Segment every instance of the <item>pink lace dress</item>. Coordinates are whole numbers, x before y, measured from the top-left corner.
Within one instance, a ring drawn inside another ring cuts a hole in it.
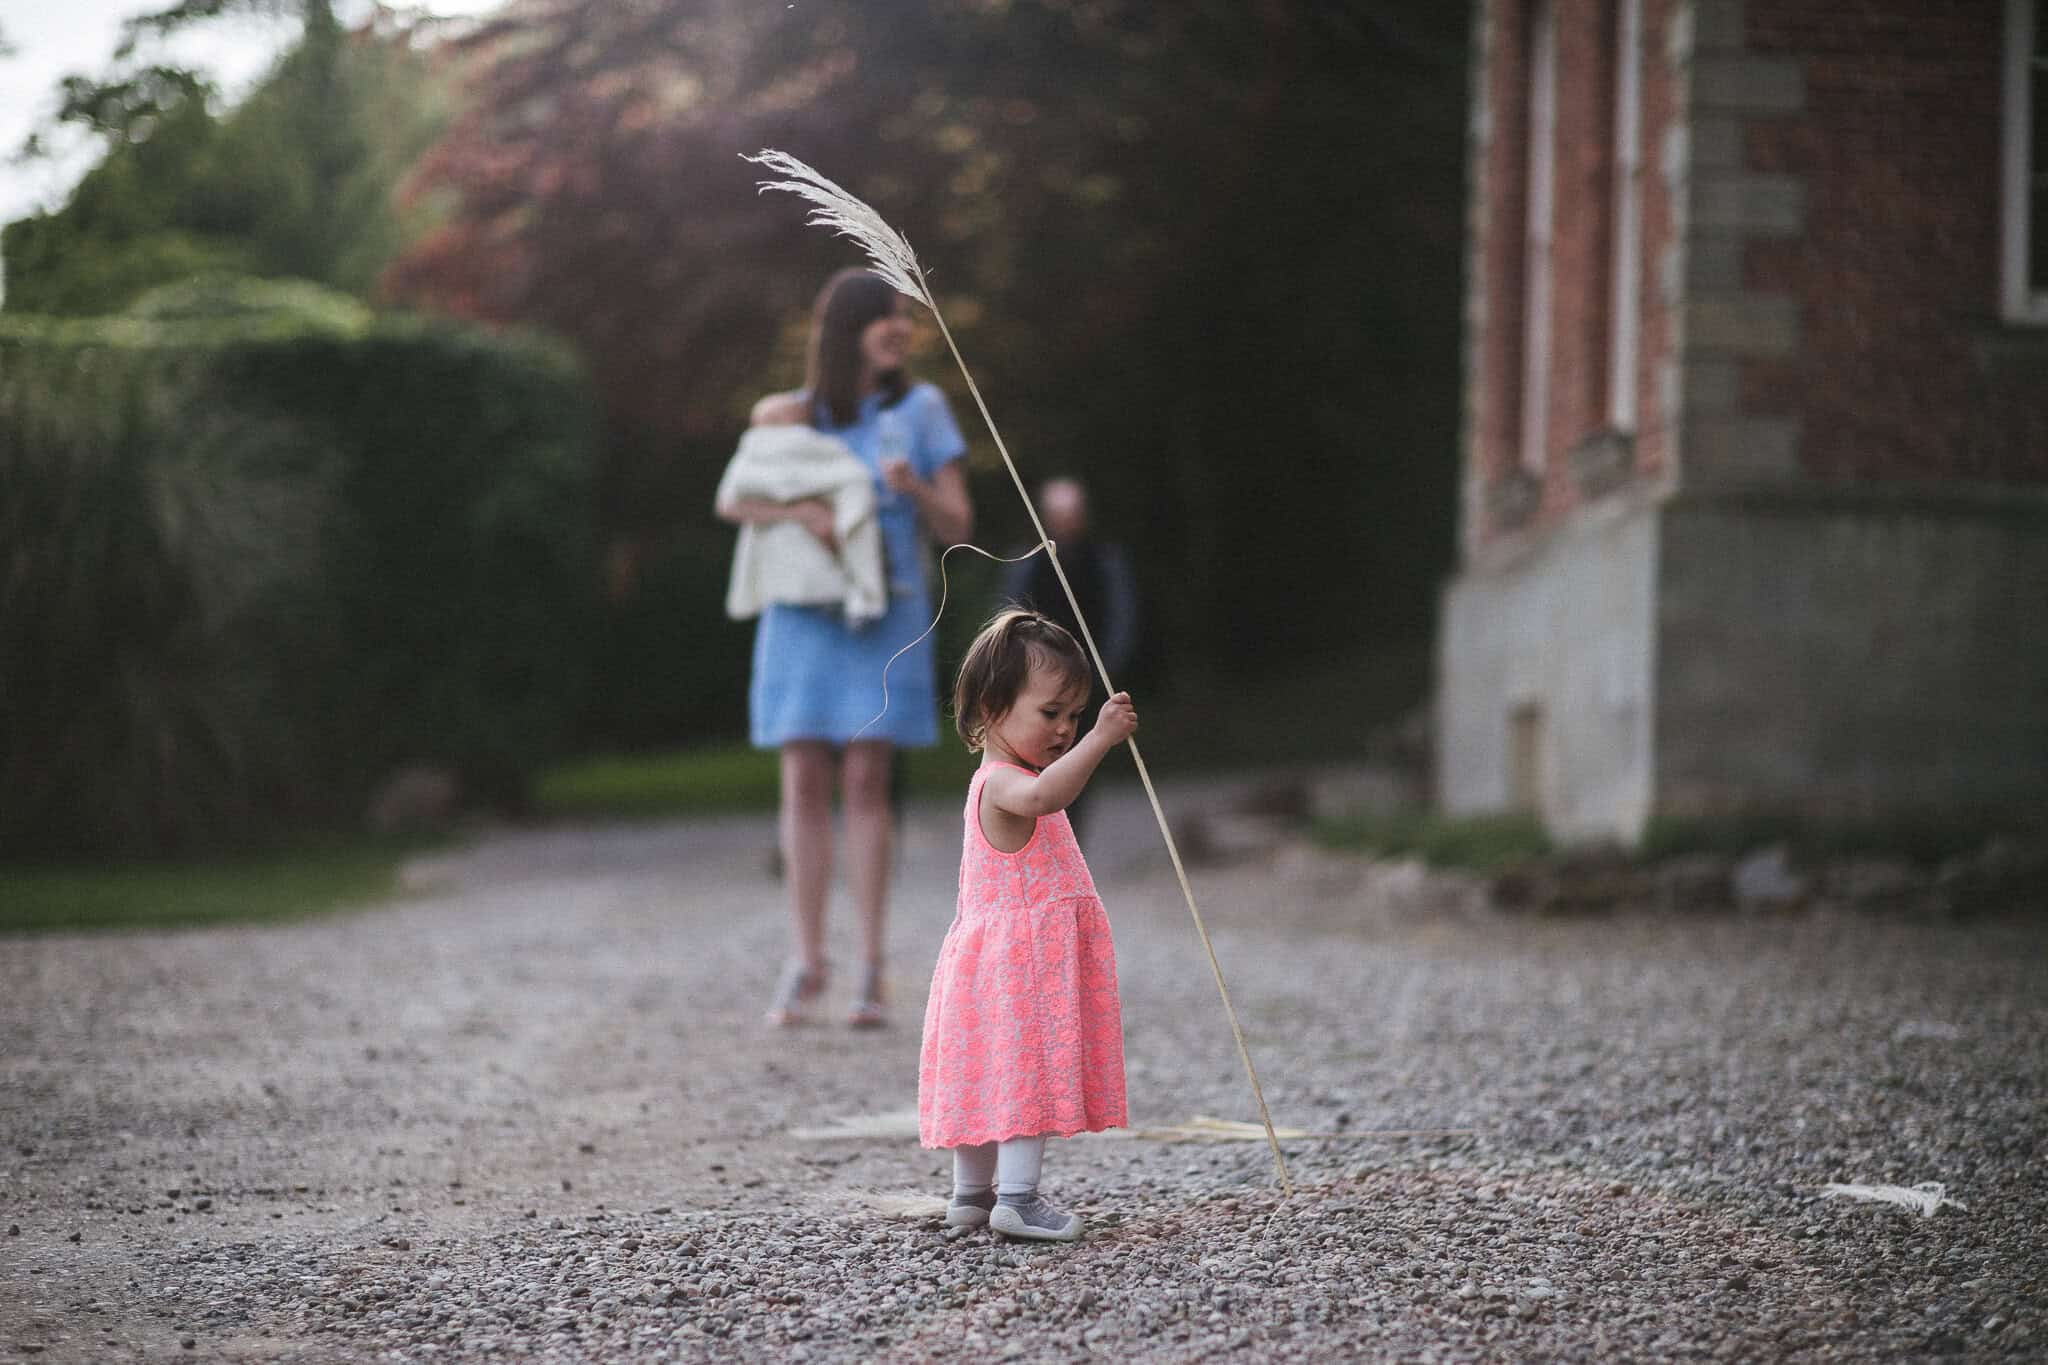
[[[992,765],[984,764],[971,782],[966,805],[957,912],[939,953],[924,1023],[919,1082],[920,1138],[926,1148],[947,1148],[1035,1135],[1065,1136],[1124,1125],[1126,1113],[1121,1020],[1113,944],[1106,914],[1064,812],[1040,818],[1023,849],[1006,854],[989,843],[977,819],[982,788]]]

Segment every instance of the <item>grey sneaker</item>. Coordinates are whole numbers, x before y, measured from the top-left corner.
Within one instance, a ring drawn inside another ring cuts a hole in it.
[[[829,974],[829,965],[821,964],[815,968],[806,968],[801,961],[791,960],[784,967],[765,1017],[767,1024],[776,1027],[792,1027],[808,1021],[810,1007],[824,991]]]
[[[1037,1194],[1024,1196],[1002,1195],[988,1216],[989,1225],[994,1231],[1012,1238],[1053,1241],[1075,1241],[1082,1235],[1082,1219],[1057,1208]]]
[[[881,964],[872,962],[865,965],[858,994],[847,1020],[848,1026],[857,1029],[874,1029],[886,1027],[887,1019],[884,1003],[883,970]]]
[[[992,1190],[984,1190],[978,1193],[965,1195],[954,1194],[949,1203],[945,1217],[945,1225],[949,1227],[978,1228],[989,1223],[992,1210],[996,1203],[996,1196]]]

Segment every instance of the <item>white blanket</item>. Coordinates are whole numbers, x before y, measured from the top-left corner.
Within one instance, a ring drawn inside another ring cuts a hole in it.
[[[830,503],[838,546],[835,554],[798,521],[742,525],[735,549],[726,607],[733,620],[757,616],[766,603],[840,604],[850,626],[878,620],[888,610],[887,588],[873,482],[867,467],[839,440],[802,424],[752,427],[743,436],[715,494],[718,506],[748,498],[784,503],[819,497]]]

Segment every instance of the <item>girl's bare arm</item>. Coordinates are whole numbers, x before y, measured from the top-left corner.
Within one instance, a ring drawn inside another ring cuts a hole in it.
[[[984,782],[984,791],[997,809],[1024,818],[1035,818],[1065,809],[1080,794],[1105,755],[1136,732],[1137,722],[1128,694],[1120,692],[1104,704],[1094,728],[1069,751],[1035,775],[1013,767],[997,767]]]

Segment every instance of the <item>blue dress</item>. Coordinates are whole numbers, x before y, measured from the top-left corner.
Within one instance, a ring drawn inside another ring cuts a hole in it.
[[[749,698],[751,743],[757,748],[776,748],[793,739],[818,739],[841,745],[855,738],[927,747],[937,743],[935,649],[931,636],[890,664],[889,659],[932,625],[931,599],[914,499],[887,488],[880,475],[881,460],[892,455],[907,458],[918,477],[929,481],[942,466],[962,456],[967,447],[940,389],[919,382],[895,405],[884,409],[882,394],[864,399],[852,426],[820,428],[844,442],[869,468],[875,484],[890,604],[884,617],[857,629],[848,626],[839,607],[769,604],[756,625]],[[887,705],[884,713],[884,665],[887,669]]]

